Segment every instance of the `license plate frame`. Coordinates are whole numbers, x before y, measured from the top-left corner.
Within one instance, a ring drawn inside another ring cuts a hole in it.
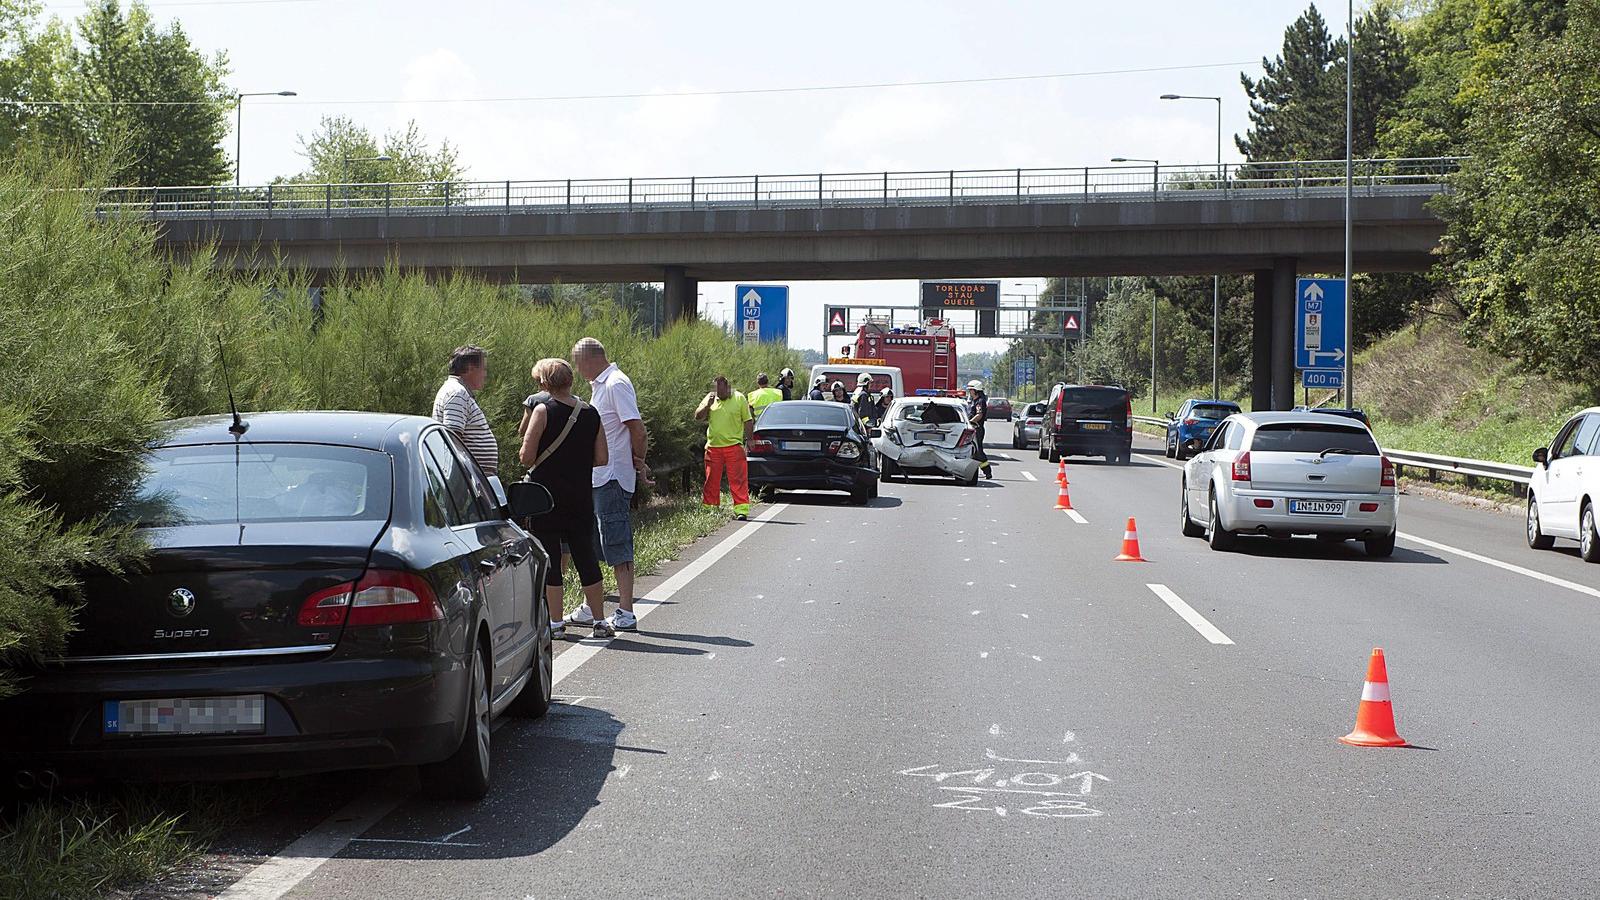
[[[251,734],[265,734],[265,694],[247,694],[215,697],[138,699],[133,700],[107,699],[102,701],[102,734],[108,738],[172,736],[176,737]]]
[[[1091,431],[1104,431],[1109,430],[1109,423],[1101,422],[1079,422],[1080,430]]]
[[[1300,515],[1325,516],[1341,516],[1345,514],[1347,501],[1305,498],[1293,498],[1288,501],[1288,510],[1291,514]]]
[[[821,441],[786,441],[780,442],[780,448],[785,451],[794,452],[821,452],[822,446]]]

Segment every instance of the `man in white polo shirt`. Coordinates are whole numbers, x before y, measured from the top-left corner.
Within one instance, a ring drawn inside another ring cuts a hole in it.
[[[592,383],[591,402],[599,414],[609,450],[609,463],[591,470],[597,526],[597,542],[602,560],[614,568],[618,589],[618,609],[606,620],[617,631],[638,631],[634,607],[634,556],[631,503],[640,476],[648,478],[649,469],[645,462],[647,439],[632,380],[608,359],[604,346],[592,337],[582,338],[573,348],[572,361],[579,374]],[[567,618],[567,625],[593,625],[593,619],[585,606],[580,606]]]
[[[460,438],[486,476],[496,475],[498,466],[497,442],[488,424],[486,416],[473,395],[484,387],[487,377],[486,352],[481,348],[470,344],[453,350],[449,363],[449,376],[439,390],[434,401],[432,417]]]

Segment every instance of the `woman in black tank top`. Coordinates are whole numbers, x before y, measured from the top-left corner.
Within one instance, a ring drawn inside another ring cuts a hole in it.
[[[546,487],[555,502],[552,511],[534,519],[527,525],[552,559],[545,581],[553,635],[564,635],[562,557],[563,543],[579,575],[586,601],[596,622],[604,620],[602,575],[595,549],[591,470],[608,462],[608,450],[598,412],[572,395],[573,371],[563,359],[544,359],[533,372],[551,396],[533,409],[520,451],[521,462],[531,468],[526,479]]]

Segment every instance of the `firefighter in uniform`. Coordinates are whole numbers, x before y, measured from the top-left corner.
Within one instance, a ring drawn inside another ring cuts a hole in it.
[[[858,375],[857,388],[851,398],[851,408],[856,418],[868,429],[876,427],[882,418],[882,410],[879,406],[877,393],[871,389],[871,375],[863,372]]]
[[[973,457],[979,461],[981,471],[987,479],[993,480],[994,476],[991,464],[984,448],[987,397],[979,380],[971,380],[966,387],[968,402],[967,410],[969,420],[974,429],[974,446]]]

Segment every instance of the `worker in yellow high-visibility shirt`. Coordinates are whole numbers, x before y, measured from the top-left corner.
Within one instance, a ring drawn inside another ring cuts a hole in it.
[[[757,375],[757,388],[748,395],[748,399],[753,417],[758,420],[765,409],[773,403],[783,400],[783,395],[781,391],[769,386],[769,377],[765,372]]]
[[[725,470],[733,501],[735,518],[742,521],[747,520],[750,507],[746,450],[753,433],[753,417],[744,394],[732,389],[726,377],[718,374],[714,382],[714,389],[703,398],[693,415],[697,420],[707,422],[707,440],[705,450],[705,482],[703,490],[703,505],[714,507],[720,506],[721,482]]]

